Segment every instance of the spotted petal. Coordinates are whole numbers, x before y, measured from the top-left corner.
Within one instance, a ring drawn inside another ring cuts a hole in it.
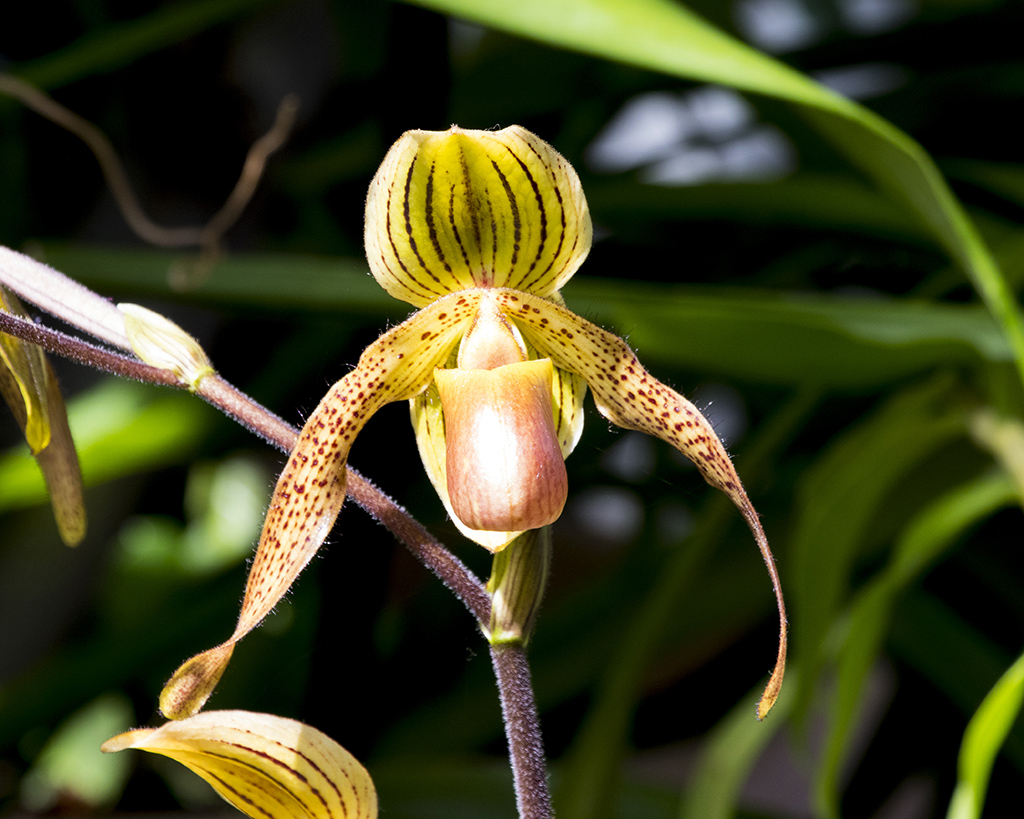
[[[747,496],[727,452],[711,426],[695,406],[678,393],[655,379],[644,370],[633,352],[623,340],[583,319],[561,306],[525,293],[503,289],[494,294],[506,316],[514,321],[526,339],[543,355],[550,357],[556,366],[578,373],[585,378],[601,413],[618,426],[647,433],[668,442],[694,462],[707,482],[726,493],[742,513],[753,534],[768,568],[777,600],[780,619],[780,639],[776,665],[758,707],[758,718],[763,718],[773,705],[781,688],[786,656],[787,632],[785,611],[778,574],[756,511]]]
[[[161,711],[174,720],[194,714],[202,707],[226,667],[236,642],[254,628],[274,607],[326,538],[341,508],[345,495],[345,468],[351,444],[367,420],[385,403],[409,399],[424,390],[432,379],[434,368],[446,360],[478,308],[480,293],[458,293],[441,299],[382,336],[364,351],[356,368],[333,386],[309,418],[275,488],[248,581],[237,628],[227,641],[188,660],[177,670],[160,694]]]
[[[349,752],[325,734],[303,723],[271,715],[240,711],[212,711],[154,729],[140,729],[121,734],[105,742],[101,749],[107,753],[128,749],[144,750],[177,760],[207,781],[225,800],[253,819],[376,819],[378,812],[376,791],[368,772]]]
[[[365,239],[368,262],[375,278],[391,295],[420,307],[449,292],[476,287],[509,287],[550,297],[570,278],[588,254],[592,236],[591,220],[579,179],[569,163],[548,144],[519,126],[512,126],[495,132],[452,128],[446,132],[408,131],[392,146],[370,186],[366,208]]]

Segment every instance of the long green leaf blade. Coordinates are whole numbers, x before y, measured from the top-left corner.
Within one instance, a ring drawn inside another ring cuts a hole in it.
[[[13,66],[11,72],[41,88],[53,89],[82,78],[117,69],[144,55],[168,46],[267,2],[267,0],[196,0],[192,2],[174,4],[129,21],[100,28],[64,49],[36,60]]]
[[[947,813],[947,819],[976,819],[980,817],[995,757],[1017,717],[1024,702],[1024,654],[1022,654],[1002,676],[981,704],[966,729],[958,763],[958,782]]]
[[[815,788],[817,804],[822,815],[839,815],[839,777],[851,740],[867,677],[880,652],[889,625],[892,608],[900,592],[938,558],[964,531],[1014,500],[1014,486],[1003,473],[996,472],[971,480],[940,497],[913,519],[898,540],[889,563],[859,594],[851,606],[845,641],[840,649],[836,698],[830,714],[832,720]]]
[[[524,0],[514,3],[495,3],[488,0],[415,0],[418,4],[560,47],[568,48],[676,76],[722,84],[803,105],[812,123],[880,188],[910,210],[930,230],[935,244],[946,252],[963,268],[1010,341],[1020,376],[1024,380],[1024,323],[1015,299],[989,250],[927,153],[913,139],[877,115],[781,63],[725,34],[673,0]]]

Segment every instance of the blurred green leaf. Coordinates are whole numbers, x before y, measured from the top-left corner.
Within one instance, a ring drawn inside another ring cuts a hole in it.
[[[947,814],[947,819],[977,819],[981,815],[995,757],[1018,715],[1024,702],[1024,655],[1021,655],[1007,670],[988,694],[972,718],[965,733],[958,763],[958,780]]]
[[[812,384],[824,388],[863,389],[896,382],[912,375],[956,363],[976,363],[981,359],[1006,362],[1011,354],[990,317],[979,307],[873,297],[782,294],[745,290],[652,286],[634,282],[579,279],[569,283],[564,293],[571,306],[587,315],[598,315],[628,337],[630,343],[646,361],[699,369],[723,377],[790,385]]]
[[[99,28],[66,48],[34,61],[13,66],[9,70],[40,88],[53,89],[82,78],[123,67],[141,56],[160,49],[267,2],[269,0],[196,0],[189,2],[172,4],[131,21]]]
[[[954,179],[967,181],[985,188],[1003,197],[1019,206],[1024,206],[1024,165],[1002,162],[996,163],[973,160],[959,160],[944,163],[944,167],[949,175]]]
[[[120,795],[130,771],[130,762],[108,760],[99,752],[99,745],[109,737],[111,731],[116,732],[135,721],[132,705],[122,694],[109,694],[98,698],[67,718],[52,735],[23,782],[22,799],[25,807],[35,813],[42,813],[55,808],[59,803],[74,804],[93,810],[109,808]]]
[[[139,593],[138,577],[162,575],[175,580],[213,576],[230,566],[238,565],[251,555],[262,525],[272,477],[252,459],[235,456],[216,462],[200,461],[190,468],[185,490],[186,525],[163,516],[137,515],[128,520],[120,530],[117,557],[118,568],[129,578],[121,590],[134,600]],[[108,593],[103,605],[119,604],[118,596]],[[152,597],[152,588],[142,593]]]
[[[1024,423],[1015,418],[1002,417],[989,407],[972,413],[969,421],[971,434],[980,446],[991,452],[1016,487],[1019,502],[1024,504]]]
[[[215,412],[192,396],[162,392],[154,388],[110,378],[91,391],[72,400],[68,407],[69,423],[78,447],[85,486],[102,483],[117,477],[180,461],[188,455],[189,449],[205,432]],[[46,502],[46,486],[33,460],[23,450],[0,455],[0,510],[19,508]]]
[[[852,571],[871,536],[880,508],[892,504],[901,480],[920,460],[965,432],[965,419],[953,402],[948,385],[940,380],[904,390],[836,439],[803,475],[796,505],[799,514],[793,530],[788,570],[790,599],[793,607],[791,648],[802,670],[801,685],[805,690],[797,711],[806,707],[822,663],[825,639],[850,589]]]
[[[768,744],[783,726],[794,702],[793,691],[799,671],[791,666],[787,671],[788,686],[784,688],[769,717],[763,723],[751,719],[751,715],[756,713],[762,690],[758,688],[751,692],[727,715],[720,720],[706,740],[697,768],[683,796],[679,819],[730,819],[735,815],[742,788],[752,768]]]
[[[184,534],[184,541],[177,556],[183,567],[196,575],[213,573],[227,566],[236,564],[249,555],[258,539],[268,500],[268,488],[275,478],[253,459],[237,456],[215,463],[203,462],[195,465],[190,471],[186,492],[187,514],[191,520]]]
[[[852,603],[843,628],[845,635],[839,651],[835,700],[829,711],[831,722],[815,785],[817,809],[824,816],[839,816],[839,777],[851,742],[868,675],[880,652],[889,623],[891,610],[897,596],[911,581],[922,573],[968,529],[1001,508],[1015,501],[1015,486],[1003,473],[985,475],[960,486],[937,499],[913,519],[906,527],[895,545],[887,566],[862,588]]]
[[[484,0],[415,0],[418,4],[547,43],[678,76],[727,85],[802,105],[810,121],[874,181],[879,188],[913,213],[927,227],[936,246],[943,248],[967,273],[1008,339],[1020,376],[1024,380],[1024,324],[1013,295],[979,234],[926,152],[906,134],[872,112],[718,30],[685,7],[670,0],[521,0],[515,3],[495,3]]]
[[[256,306],[276,311],[289,310],[341,311],[379,315],[406,315],[407,306],[389,296],[371,277],[364,258],[293,256],[268,253],[229,256],[219,261],[198,286],[184,292],[173,290],[167,276],[172,263],[189,255],[158,250],[45,245],[45,262],[103,294],[130,293],[172,296],[209,304],[227,304]]]
[[[760,290],[666,286],[633,281],[594,279],[579,274],[564,290],[571,307],[624,333],[646,361],[713,372],[724,378],[739,378],[789,385],[811,384],[842,389],[863,389],[883,385],[945,365],[1011,361],[1013,355],[992,319],[982,307],[873,296],[774,293]],[[187,294],[173,294],[165,276],[174,255],[158,251],[46,246],[46,261],[103,293],[131,292],[286,310],[338,311],[395,318],[406,314],[405,306],[390,297],[372,280],[362,259],[261,255],[234,255],[220,262],[197,289]]]
[[[597,177],[586,182],[587,200],[596,221],[620,224],[642,224],[650,220],[724,220],[755,225],[792,225],[849,232],[856,235],[874,235],[920,245],[932,245],[931,237],[909,212],[867,185],[848,176],[803,171],[795,175],[776,181],[753,183],[727,183],[677,187],[638,183],[631,177],[610,179]]]
[[[910,586],[893,612],[889,644],[892,653],[922,674],[965,715],[972,714],[993,684],[1012,662],[1012,658],[989,637],[967,622],[942,599],[915,586]],[[1014,731],[1007,741],[1006,750],[1018,767],[1024,766],[1024,736]]]

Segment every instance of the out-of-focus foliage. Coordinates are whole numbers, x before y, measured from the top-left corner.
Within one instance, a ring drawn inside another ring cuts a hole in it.
[[[591,422],[571,459],[568,511],[556,527],[551,585],[530,650],[560,817],[929,816],[969,816],[984,795],[987,815],[1009,815],[1024,784],[1018,660],[1024,640],[1024,567],[1019,469],[1024,392],[1015,363],[1012,300],[1024,273],[1024,158],[1013,114],[1024,96],[1019,4],[843,0],[695,2],[692,11],[737,39],[727,43],[668,1],[427,2],[509,30],[487,28],[416,6],[348,0],[195,0],[173,3],[92,1],[25,5],[0,28],[0,66],[36,83],[111,136],[150,214],[163,224],[200,224],[216,211],[285,92],[301,97],[300,123],[227,243],[227,259],[183,290],[169,286],[168,268],[191,257],[147,248],[130,236],[88,151],[71,136],[8,100],[0,99],[0,243],[32,252],[103,294],[156,307],[198,338],[223,376],[296,423],[402,308],[370,280],[361,253],[365,188],[388,146],[407,128],[525,126],[553,144],[580,172],[599,239],[564,295],[573,310],[627,336],[652,371],[705,407],[725,438],[776,552],[792,622],[792,673],[775,713],[759,725],[752,708],[774,656],[773,597],[740,518],[662,445]],[[75,553],[61,546],[36,469],[13,419],[0,430],[11,450],[0,459],[0,799],[31,810],[130,811],[206,806],[212,796],[158,760],[140,759],[128,785],[110,757],[68,765],[93,724],[116,712],[153,725],[155,695],[180,660],[230,633],[249,550],[282,457],[193,398],[99,378],[56,360],[82,462],[91,531]],[[317,725],[367,763],[387,817],[511,817],[514,811],[496,694],[482,641],[458,603],[357,509],[346,509],[328,548],[270,620],[240,649],[211,706],[284,714]],[[488,559],[447,522],[418,461],[406,411],[391,406],[363,431],[351,460],[485,575]],[[827,96],[802,75],[827,83],[873,112]],[[739,47],[740,40],[772,54],[792,71]]]

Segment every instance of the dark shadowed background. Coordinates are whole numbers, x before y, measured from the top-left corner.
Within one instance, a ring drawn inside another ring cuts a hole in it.
[[[105,295],[162,311],[198,337],[224,377],[297,424],[372,339],[409,312],[373,284],[361,255],[364,191],[388,147],[405,129],[527,127],[555,146],[580,172],[596,226],[591,257],[563,293],[573,310],[628,338],[648,368],[704,408],[728,446],[776,552],[793,628],[792,670],[779,711],[758,725],[752,707],[774,659],[777,625],[768,577],[741,518],[662,443],[611,428],[588,401],[588,425],[569,463],[570,503],[556,527],[552,581],[530,652],[560,818],[742,816],[907,818],[946,816],[966,723],[1024,644],[1024,519],[1005,465],[1024,458],[1019,419],[998,445],[977,442],[984,412],[1020,419],[1024,396],[1006,343],[966,278],[917,219],[824,139],[809,112],[786,103],[553,47],[400,3],[317,0],[196,0],[174,3],[80,0],[21,4],[0,14],[0,68],[32,81],[110,136],[148,213],[162,225],[201,224],[219,208],[285,93],[300,97],[298,124],[228,237],[222,264],[171,286],[170,268],[193,270],[194,253],[149,248],[129,231],[90,153],[78,139],[11,100],[0,98],[0,243],[34,254]],[[0,430],[0,798],[7,815],[222,810],[206,787],[162,759],[99,756],[98,742],[135,725],[159,723],[155,702],[163,682],[186,656],[223,640],[234,625],[246,567],[282,455],[189,395],[109,379],[57,360],[86,477],[90,534],[74,552],[60,544],[31,460],[12,419]],[[242,643],[210,707],[267,711],[304,720],[336,738],[370,767],[388,819],[515,815],[497,697],[484,642],[459,603],[363,512],[347,506],[326,546],[267,624]],[[1024,157],[1018,120],[1024,93],[1021,4],[959,0],[704,0],[690,6],[714,24],[866,105],[920,142],[936,161],[1016,288],[1024,271]],[[451,526],[419,463],[405,405],[389,405],[365,427],[351,461],[486,577],[490,558]],[[1014,816],[1024,784],[1024,731],[1016,724],[994,766],[986,816]]]

